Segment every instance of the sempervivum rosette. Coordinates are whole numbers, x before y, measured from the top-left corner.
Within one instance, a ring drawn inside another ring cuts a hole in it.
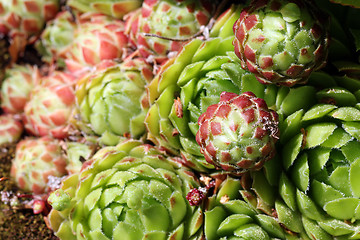
[[[75,16],[69,11],[62,11],[57,14],[55,18],[47,23],[45,28],[41,34],[39,40],[35,44],[36,48],[42,56],[42,60],[49,63],[56,61],[59,66],[64,65],[64,59],[68,50],[71,45],[74,38],[74,33],[77,26]]]
[[[184,44],[196,34],[200,31],[201,27],[205,27],[209,21],[213,12],[215,9],[214,5],[211,1],[205,0],[197,1],[199,0],[158,0],[154,1],[150,0],[145,0],[142,5],[141,12],[136,13],[127,24],[130,31],[130,36],[133,44],[142,55],[145,58],[152,56],[157,62],[162,62],[167,59],[170,52],[178,52]]]
[[[315,239],[330,239],[334,236],[344,239],[359,239],[359,215],[358,211],[360,204],[359,184],[360,148],[360,112],[358,108],[351,106],[354,102],[348,98],[350,92],[346,95],[341,94],[337,96],[336,102],[343,101],[340,106],[322,103],[315,106],[307,111],[299,111],[288,117],[284,128],[285,138],[281,145],[284,170],[279,182],[279,190],[282,200],[277,203],[283,210],[282,221],[287,228],[295,232],[299,231],[299,224],[303,225],[308,235]],[[328,91],[330,96],[332,92]]]
[[[204,215],[204,232],[206,239],[210,240],[223,239],[259,239],[263,240],[278,239],[307,239],[307,236],[303,234],[300,236],[293,235],[286,230],[276,217],[265,213],[248,202],[243,199],[240,193],[243,192],[239,179],[236,179],[228,177],[219,186],[216,193],[208,199],[208,208]]]
[[[40,74],[38,69],[36,66],[26,65],[18,65],[14,64],[11,68],[6,69],[4,78],[2,83],[1,90],[1,107],[4,112],[13,114],[18,113],[23,113],[26,102],[29,100],[31,91],[36,85],[40,83]]]
[[[35,136],[51,136],[57,138],[64,138],[68,136],[67,127],[68,127],[69,119],[75,105],[74,77],[68,73],[56,71],[41,79],[41,84],[34,87],[30,94],[30,99],[26,104],[24,110],[24,115],[23,119],[26,131]]]
[[[128,39],[124,32],[124,27],[125,25],[123,21],[114,19],[105,15],[92,13],[84,13],[78,17],[79,24],[74,33],[74,38],[72,43],[66,54],[66,65],[69,71],[82,73],[86,67],[92,67],[94,66],[103,60],[122,58],[124,53],[124,49],[127,47]]]
[[[85,0],[67,0],[67,4],[73,8],[82,12],[96,12],[101,13],[117,18],[121,18],[128,13],[140,7],[142,3],[142,0],[89,0],[91,1]]]
[[[327,20],[315,5],[310,1],[290,1],[278,0],[256,1],[251,2],[249,7],[243,10],[239,19],[234,26],[234,32],[236,37],[234,41],[236,55],[241,59],[242,67],[255,74],[258,80],[263,83],[274,83],[282,85],[291,86],[297,83],[302,83],[306,81],[311,72],[323,66],[327,57],[328,47],[329,42],[327,30]]]
[[[144,145],[139,141],[129,140],[112,147],[106,147],[98,151],[88,163],[83,168],[79,174],[71,175],[63,181],[61,188],[50,195],[49,200],[53,208],[49,216],[50,223],[56,235],[61,239],[163,239],[193,239],[197,234],[202,222],[201,209],[190,206],[186,199],[185,195],[192,188],[199,186],[193,174],[189,171],[180,167],[165,157],[155,148],[149,145]]]
[[[48,190],[47,185],[50,176],[59,177],[64,176],[67,172],[65,168],[67,163],[66,157],[63,153],[58,140],[46,136],[41,138],[27,138],[20,141],[16,146],[15,157],[12,162],[11,171],[11,175],[14,179],[20,189],[36,194],[40,194],[44,193]]]
[[[258,170],[263,167],[264,163],[274,157],[276,151],[275,144],[279,137],[278,120],[278,116],[275,111],[269,110],[264,100],[255,96],[252,92],[245,92],[240,95],[234,93],[225,92],[221,93],[219,103],[209,106],[204,113],[198,119],[199,129],[196,135],[196,142],[200,145],[202,154],[204,154],[206,161],[222,169],[240,174],[249,170]]]
[[[0,144],[11,143],[17,142],[20,138],[23,132],[23,127],[22,122],[18,119],[15,118],[14,115],[10,114],[3,114],[5,115],[0,115]]]
[[[239,93],[251,91],[258,97],[265,100],[269,109],[276,110],[281,117],[289,115],[302,108],[307,110],[315,101],[315,88],[311,86],[303,86],[295,88],[281,87],[273,85],[264,85],[258,82],[254,76],[241,68],[240,62],[234,52],[232,27],[239,15],[242,7],[234,5],[225,12],[216,22],[210,33],[210,39],[203,41],[197,39],[193,40],[184,46],[177,56],[164,64],[148,87],[150,108],[145,120],[148,132],[148,138],[165,150],[174,153],[180,153],[190,167],[200,171],[215,167],[206,161],[200,150],[200,147],[195,140],[195,136],[198,130],[198,119],[210,105],[218,103],[222,92]]]
[[[140,138],[145,132],[144,118],[148,107],[148,102],[146,98],[145,86],[151,81],[153,75],[151,66],[143,59],[139,58],[134,59],[126,59],[123,63],[119,64],[113,61],[104,61],[97,66],[97,69],[80,80],[77,85],[76,96],[78,115],[77,113],[75,124],[79,126],[81,130],[88,134],[94,134],[101,136],[100,142],[107,145],[116,145],[120,137],[127,137]]]
[[[11,46],[12,44],[12,50],[10,53],[14,59],[12,60],[16,60],[18,52],[23,51],[29,37],[36,36],[40,34],[46,22],[54,17],[59,9],[59,0],[18,0],[16,1],[0,0],[0,33],[7,35],[12,39]]]

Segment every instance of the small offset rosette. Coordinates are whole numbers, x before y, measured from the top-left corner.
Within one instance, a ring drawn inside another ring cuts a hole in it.
[[[23,132],[23,126],[22,122],[13,115],[11,114],[3,114],[5,115],[0,115],[0,144],[13,143],[17,142],[21,137]]]
[[[27,138],[22,140],[18,143],[16,148],[15,157],[12,162],[11,171],[11,176],[15,181],[20,189],[37,194],[42,194],[49,190],[47,184],[50,176],[57,177],[61,177],[67,174],[66,168],[67,160],[62,151],[59,140],[57,140],[46,136],[41,138]]]
[[[41,83],[33,88],[30,94],[30,99],[26,104],[24,110],[24,115],[23,119],[26,131],[30,134],[36,136],[49,136],[60,139],[68,137],[68,130],[69,120],[74,107],[75,107],[75,91],[74,84],[75,78],[71,75],[64,72],[56,71],[47,76],[42,78]]]
[[[246,92],[239,95],[234,93],[224,92],[220,95],[219,103],[209,106],[206,111],[198,119],[199,129],[196,135],[196,141],[200,146],[206,160],[218,168],[237,174],[241,174],[250,170],[258,170],[263,166],[265,162],[271,159],[276,154],[275,144],[279,137],[278,120],[278,116],[276,112],[268,109],[266,102],[262,99],[256,97],[252,92]]]
[[[102,14],[87,12],[89,13],[84,13],[77,18],[78,22],[78,25],[74,32],[74,37],[72,42],[65,55],[65,61],[67,69],[73,73],[80,76],[99,63],[103,60],[108,60],[121,59],[125,53],[125,49],[128,43],[128,38],[125,33],[125,23],[122,21]]]
[[[271,83],[288,86],[292,86],[298,83],[305,83],[312,72],[325,65],[328,53],[329,41],[328,26],[329,20],[312,1],[304,1],[266,0],[264,1],[252,1],[249,6],[242,11],[240,17],[234,25],[234,30],[235,38],[233,43],[235,47],[235,52],[241,61],[242,67],[255,74],[259,81],[266,84]]]
[[[74,33],[78,26],[76,22],[76,15],[67,10],[65,10],[58,13],[55,18],[48,22],[45,28],[42,32],[38,40],[36,41],[35,46],[38,51],[42,56],[42,60],[46,62],[51,64],[55,62],[59,66],[63,67],[65,65],[64,60],[65,56],[71,45],[74,39]]]
[[[98,151],[88,163],[84,165],[80,173],[69,176],[63,183],[61,188],[50,195],[49,201],[53,208],[49,216],[51,226],[57,236],[61,239],[129,239],[133,240],[144,239],[190,239],[200,233],[199,229],[202,223],[202,214],[201,209],[190,206],[186,199],[186,193],[191,189],[199,186],[193,173],[171,162],[155,148],[134,140],[129,140],[112,147],[105,147]]]
[[[145,0],[142,5],[141,10],[131,13],[132,16],[127,18],[127,30],[129,33],[131,45],[137,49],[143,57],[151,59],[158,63],[163,62],[169,58],[168,54],[178,52],[186,42],[190,40],[206,26],[215,10],[215,5],[212,1],[206,0],[187,0],[183,1],[177,0]]]
[[[6,69],[4,79],[2,80],[1,93],[1,107],[4,112],[14,114],[19,113],[23,113],[26,103],[29,99],[31,90],[39,83],[41,78],[39,70],[36,66],[26,65],[19,65],[15,64],[10,68]]]

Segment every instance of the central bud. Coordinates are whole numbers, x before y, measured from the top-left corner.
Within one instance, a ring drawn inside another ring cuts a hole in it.
[[[275,154],[275,142],[277,141],[279,133],[278,128],[278,116],[275,111],[268,109],[266,102],[262,99],[256,97],[252,92],[246,92],[239,95],[227,92],[222,92],[219,103],[209,106],[206,111],[198,119],[199,129],[196,136],[196,140],[200,146],[206,160],[217,167],[227,171],[231,171],[237,174],[241,174],[249,170],[257,170],[261,168],[266,161],[272,158]]]

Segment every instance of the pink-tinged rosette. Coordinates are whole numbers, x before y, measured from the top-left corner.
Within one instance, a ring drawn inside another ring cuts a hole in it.
[[[127,30],[130,34],[130,42],[141,54],[145,58],[152,58],[157,62],[161,63],[168,59],[168,54],[172,52],[177,52],[204,27],[207,25],[215,8],[214,2],[206,0],[144,0],[141,10],[131,13],[127,20]]]
[[[130,12],[136,9],[141,7],[142,0],[90,0],[68,0],[67,5],[81,12],[94,12],[101,13],[120,19]]]
[[[69,71],[76,73],[83,73],[85,69],[92,67],[104,60],[121,59],[128,44],[128,38],[124,32],[125,24],[123,21],[114,19],[105,15],[90,13],[84,13],[79,18],[79,25],[74,34],[74,40],[67,53],[65,62]]]
[[[17,142],[20,138],[23,132],[23,126],[20,120],[16,119],[13,115],[9,114],[3,114],[5,115],[0,115],[0,144],[11,143]]]
[[[239,95],[234,93],[223,92],[220,97],[219,103],[209,106],[206,111],[198,119],[199,129],[196,135],[196,142],[200,145],[202,154],[204,154],[206,161],[214,165],[218,168],[233,172],[236,174],[241,174],[249,170],[259,170],[265,162],[272,158],[275,154],[275,143],[279,137],[278,122],[278,116],[276,112],[268,109],[266,102],[262,99],[257,97],[251,92],[245,92]]]
[[[302,0],[291,1],[281,0],[253,0],[247,8],[243,9],[238,20],[234,24],[233,29],[235,36],[233,43],[235,48],[235,52],[241,61],[242,67],[255,75],[259,82],[266,84],[274,83],[279,85],[292,86],[299,83],[306,83],[311,73],[325,65],[327,59],[329,44],[328,19],[312,1]]]
[[[46,136],[47,137],[35,138],[29,138],[21,140],[16,147],[15,157],[13,160],[11,168],[11,177],[14,178],[19,188],[25,191],[29,191],[35,194],[41,194],[47,192],[47,185],[49,176],[59,177],[63,176],[67,173],[65,168],[66,168],[67,161],[65,155],[64,155],[60,146],[60,141]]]
[[[17,58],[18,53],[24,50],[28,41],[33,42],[28,38],[38,36],[41,32],[47,20],[54,18],[59,9],[59,0],[0,0],[0,33],[8,36],[12,39],[11,44],[11,54],[13,58]],[[17,59],[13,59],[14,63]]]
[[[14,114],[23,112],[26,103],[29,99],[30,94],[31,90],[35,87],[35,85],[39,84],[41,76],[37,67],[29,65],[18,65],[14,64],[11,68],[6,69],[4,79],[2,83],[1,92],[1,107],[4,112]]]
[[[67,128],[69,123],[69,119],[75,105],[75,95],[74,91],[75,78],[71,75],[64,72],[56,71],[51,74],[43,78],[41,84],[35,87],[31,92],[29,101],[25,105],[23,121],[27,132],[35,136],[50,136],[61,139],[68,136]]]

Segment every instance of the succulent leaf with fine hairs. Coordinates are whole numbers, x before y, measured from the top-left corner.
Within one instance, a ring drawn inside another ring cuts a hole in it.
[[[359,163],[360,154],[359,150],[360,142],[359,130],[360,124],[360,110],[353,106],[354,102],[349,97],[350,91],[345,95],[330,91],[329,96],[333,96],[340,105],[335,105],[327,103],[322,103],[315,105],[308,111],[300,111],[293,114],[298,117],[289,116],[283,128],[287,139],[280,144],[282,151],[282,160],[284,171],[281,175],[279,183],[279,192],[282,199],[275,208],[284,225],[294,232],[299,230],[293,227],[297,225],[287,217],[301,214],[300,221],[309,236],[317,236],[317,238],[325,239],[337,236],[349,239],[356,238],[359,218],[356,210],[359,203],[358,185]],[[322,91],[319,96],[323,98],[327,91]]]
[[[61,239],[142,239],[146,238],[163,239],[190,239],[201,233],[200,229],[202,216],[200,208],[190,206],[185,197],[186,193],[191,189],[199,186],[194,174],[168,159],[152,146],[133,140],[120,142],[117,146],[101,148],[78,174],[70,175],[62,184],[62,192],[54,192],[50,197],[54,207],[49,216],[50,223],[57,236]]]

